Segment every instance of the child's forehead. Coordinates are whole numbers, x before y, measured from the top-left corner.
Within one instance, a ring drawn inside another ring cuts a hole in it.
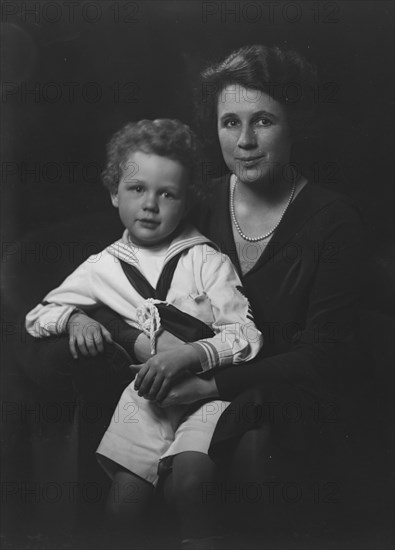
[[[132,159],[137,156],[138,157],[151,157],[154,153],[151,151],[146,149],[146,150],[138,148],[129,148],[125,150],[123,155],[125,159]]]
[[[151,159],[157,157],[166,159],[175,160],[171,154],[168,155],[164,154],[160,154],[148,148],[131,148],[125,150],[124,155],[125,158],[137,157],[141,159]]]
[[[128,176],[133,175],[136,180],[140,179],[150,181],[161,180],[166,181],[177,182],[181,185],[186,185],[187,168],[178,160],[164,155],[159,155],[153,152],[149,152],[138,150],[134,150],[125,156],[125,160],[121,164],[123,175],[127,174]]]
[[[149,151],[141,150],[132,150],[125,153],[124,158],[124,163],[134,163],[139,166],[144,167],[148,167],[158,165],[173,165],[178,167],[182,170],[187,170],[184,164],[179,160],[170,155],[164,155]]]

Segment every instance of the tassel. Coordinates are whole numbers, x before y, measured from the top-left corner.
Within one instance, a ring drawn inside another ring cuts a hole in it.
[[[161,328],[161,321],[159,313],[157,308],[155,305],[156,300],[150,298],[145,300],[143,304],[137,308],[136,312],[138,324],[140,329],[149,337],[150,341],[151,355],[155,355],[156,351],[156,337]]]

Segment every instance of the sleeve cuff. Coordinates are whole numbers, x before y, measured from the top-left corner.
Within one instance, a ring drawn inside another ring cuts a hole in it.
[[[76,313],[80,313],[86,315],[85,312],[80,309],[73,306],[70,306],[63,314],[59,320],[57,324],[57,328],[58,334],[68,333],[67,332],[67,325],[72,314]]]
[[[219,365],[219,356],[217,351],[215,347],[211,344],[206,341],[201,341],[197,342],[187,343],[195,348],[198,354],[202,369],[203,372],[211,369],[214,367]]]

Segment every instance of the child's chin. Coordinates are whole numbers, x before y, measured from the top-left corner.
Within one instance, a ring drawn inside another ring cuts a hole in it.
[[[151,247],[160,246],[160,245],[165,243],[171,239],[164,237],[160,237],[160,238],[152,236],[152,238],[146,237],[137,237],[137,235],[134,239],[131,235],[131,239],[136,245],[144,247]]]

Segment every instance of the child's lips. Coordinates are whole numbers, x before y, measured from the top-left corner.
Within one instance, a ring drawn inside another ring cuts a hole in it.
[[[141,225],[148,228],[154,228],[158,226],[160,222],[156,220],[148,218],[144,218],[138,220]]]

